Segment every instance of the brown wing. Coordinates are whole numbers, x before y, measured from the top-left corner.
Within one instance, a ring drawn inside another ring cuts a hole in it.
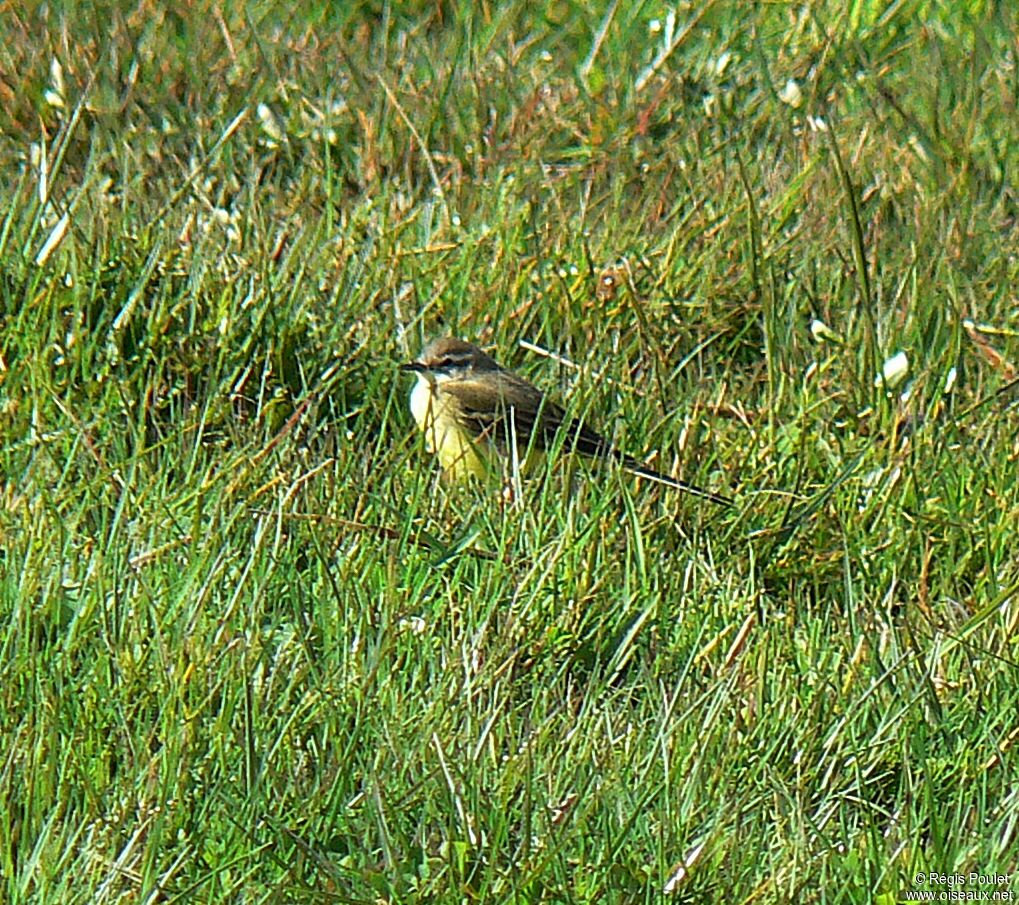
[[[451,381],[443,388],[457,397],[460,403],[459,417],[462,425],[476,436],[479,441],[489,441],[505,452],[514,439],[520,449],[526,448],[532,435],[535,448],[543,451],[553,444],[558,433],[562,429],[564,449],[599,458],[616,458],[626,462],[628,458],[616,452],[602,436],[576,419],[567,419],[563,410],[531,384],[508,371],[488,375],[485,382],[469,379]],[[492,393],[493,382],[500,387],[499,403],[493,408]]]
[[[531,435],[536,449],[544,450],[554,442],[558,433],[563,432],[563,449],[602,459],[614,459],[635,474],[722,505],[732,505],[732,500],[684,481],[661,474],[645,466],[632,457],[613,448],[606,439],[577,419],[567,419],[563,410],[528,382],[509,372],[501,371],[495,374],[489,373],[484,383],[470,379],[449,381],[444,388],[459,399],[459,423],[480,442],[491,442],[505,455],[514,440],[521,452],[527,449]],[[491,377],[500,388],[499,402],[493,407]]]

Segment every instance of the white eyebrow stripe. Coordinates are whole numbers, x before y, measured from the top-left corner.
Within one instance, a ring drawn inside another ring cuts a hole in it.
[[[434,364],[437,367],[459,367],[468,364],[472,357],[463,353],[454,353],[444,357]]]

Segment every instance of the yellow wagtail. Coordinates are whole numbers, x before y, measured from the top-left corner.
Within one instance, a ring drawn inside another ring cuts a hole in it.
[[[430,451],[436,453],[447,474],[453,478],[487,474],[493,454],[504,457],[545,451],[561,429],[565,448],[592,457],[617,461],[634,474],[723,505],[733,505],[729,498],[649,469],[627,454],[613,448],[606,439],[577,419],[568,419],[564,411],[529,382],[501,365],[474,345],[451,336],[431,342],[416,361],[402,365],[402,370],[416,373],[417,381],[410,398],[410,408]]]

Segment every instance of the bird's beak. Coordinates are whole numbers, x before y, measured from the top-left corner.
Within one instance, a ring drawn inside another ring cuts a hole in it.
[[[400,365],[400,370],[404,372],[413,372],[420,373],[426,370],[423,364],[417,361],[405,363]]]

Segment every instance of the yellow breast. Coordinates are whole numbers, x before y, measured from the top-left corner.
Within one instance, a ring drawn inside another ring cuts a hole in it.
[[[487,472],[483,451],[466,430],[458,424],[449,402],[423,375],[419,375],[411,394],[409,407],[418,426],[424,433],[427,448],[438,455],[441,464],[450,478],[461,479],[471,474],[484,478]]]

